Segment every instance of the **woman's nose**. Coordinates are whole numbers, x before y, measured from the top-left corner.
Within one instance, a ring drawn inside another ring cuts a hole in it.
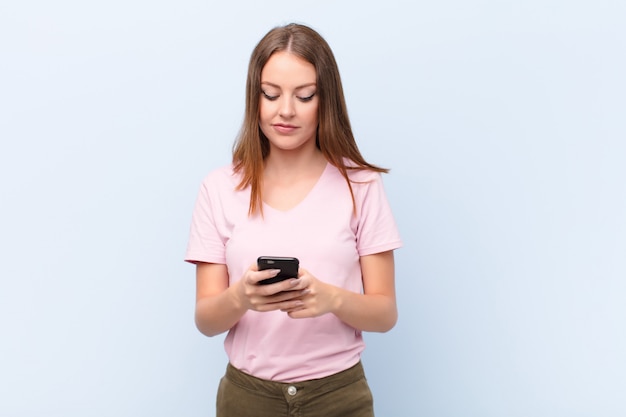
[[[286,118],[293,117],[295,114],[295,107],[293,101],[293,99],[289,97],[285,97],[281,99],[281,101],[279,111],[279,115]]]

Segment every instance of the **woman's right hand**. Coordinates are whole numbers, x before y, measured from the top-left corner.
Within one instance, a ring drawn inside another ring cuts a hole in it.
[[[213,336],[231,329],[249,309],[262,312],[277,310],[290,311],[302,306],[302,297],[309,292],[301,278],[295,278],[267,285],[257,284],[262,280],[276,275],[276,271],[259,271],[256,265],[252,265],[244,274],[242,278],[230,285],[226,264],[204,263],[197,263],[196,270],[196,307],[195,318],[198,329],[207,336]],[[301,269],[299,276],[303,275]]]
[[[276,276],[280,271],[276,269],[271,269],[259,271],[257,265],[253,264],[245,273],[241,279],[235,283],[237,295],[243,308],[256,311],[263,312],[277,310],[293,309],[302,305],[301,297],[309,292],[307,288],[303,289],[297,288],[301,281],[297,278],[289,279],[271,284],[263,285],[258,282]]]

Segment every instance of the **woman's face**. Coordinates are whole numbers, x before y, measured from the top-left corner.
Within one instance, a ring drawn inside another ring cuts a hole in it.
[[[291,53],[282,51],[273,54],[262,69],[261,76],[260,117],[260,127],[270,143],[270,147],[288,151],[301,149],[310,146],[315,147],[315,141],[318,123],[318,97],[316,93],[316,72],[314,66],[307,61]]]

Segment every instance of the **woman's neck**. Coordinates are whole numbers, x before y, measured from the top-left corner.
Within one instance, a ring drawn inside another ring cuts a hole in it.
[[[294,150],[286,151],[272,149],[265,160],[264,175],[265,179],[281,179],[286,180],[307,177],[311,175],[318,175],[325,168],[327,161],[319,149],[315,148],[309,151],[299,151]]]

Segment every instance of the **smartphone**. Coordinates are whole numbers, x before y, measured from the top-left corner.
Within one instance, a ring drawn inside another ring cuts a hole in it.
[[[275,283],[288,279],[298,277],[299,261],[296,257],[282,257],[262,256],[257,259],[258,270],[276,269],[280,269],[280,272],[274,277],[259,281],[259,284],[264,285]]]

